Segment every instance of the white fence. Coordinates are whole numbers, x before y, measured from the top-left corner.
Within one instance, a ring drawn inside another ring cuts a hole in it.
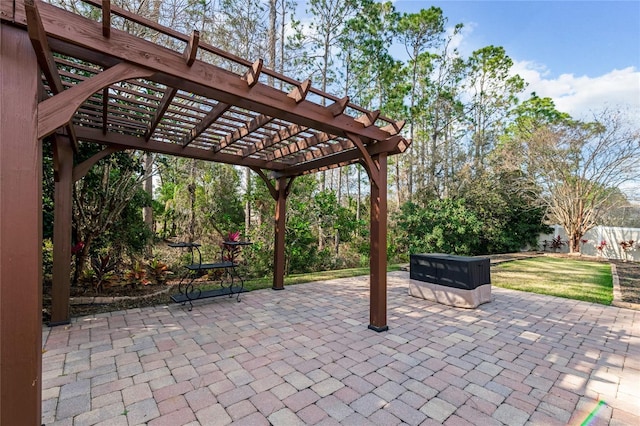
[[[581,253],[585,255],[602,257],[608,259],[626,260],[640,262],[640,228],[629,228],[598,226],[589,231],[582,237],[581,248]],[[559,225],[554,225],[554,234],[541,234],[539,238],[539,249],[549,252],[568,253],[569,251],[567,234],[563,227]],[[551,246],[551,240],[559,235],[564,244],[558,249],[554,250]],[[620,243],[624,241],[626,242],[633,241],[633,246],[625,251]],[[597,249],[601,246],[601,250]]]

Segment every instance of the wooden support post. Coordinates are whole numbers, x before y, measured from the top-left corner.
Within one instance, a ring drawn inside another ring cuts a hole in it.
[[[370,224],[370,323],[368,328],[379,332],[388,330],[387,319],[387,241],[387,153],[381,153],[373,158],[376,167],[369,171],[371,186],[370,209],[371,213]],[[376,174],[377,178],[373,179]]]
[[[70,295],[71,249],[72,209],[73,171],[73,152],[71,143],[66,137],[56,135],[54,142],[54,163],[57,170],[57,177],[55,183],[54,206],[53,255],[53,274],[51,300],[51,314],[50,325],[55,326],[70,323],[69,301]]]
[[[0,121],[0,425],[41,425],[42,351],[42,221],[41,205],[42,165],[42,147],[36,136],[37,126],[38,84],[41,76],[36,58],[27,32],[2,23],[0,25]]]
[[[276,200],[275,221],[274,263],[274,273],[272,290],[284,290],[285,258],[285,239],[286,207],[286,201],[293,178],[282,177],[277,179],[276,184],[276,190],[277,196]]]

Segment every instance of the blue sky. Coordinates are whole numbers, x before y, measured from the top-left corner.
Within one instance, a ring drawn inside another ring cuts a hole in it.
[[[470,30],[466,38],[467,47],[478,48],[491,44],[503,46],[511,57],[517,60],[527,60],[546,65],[552,78],[567,73],[595,77],[616,69],[621,69],[632,66],[640,69],[640,1],[454,1],[395,1],[396,9],[403,12],[415,12],[422,8],[433,5],[441,8],[450,25],[461,22]]]
[[[467,57],[473,50],[489,45],[503,46],[515,63],[514,69],[529,83],[527,93],[534,91],[539,95],[553,98],[558,108],[571,114],[576,118],[583,118],[604,107],[615,108],[629,108],[636,117],[640,116],[640,1],[488,1],[484,0],[468,1],[457,0],[441,1],[408,1],[398,0],[393,3],[398,11],[410,13],[433,5],[441,8],[450,26],[461,22],[466,26],[458,46],[461,53]]]

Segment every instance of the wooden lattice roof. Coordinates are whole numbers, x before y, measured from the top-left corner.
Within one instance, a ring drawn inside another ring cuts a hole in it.
[[[362,161],[371,161],[371,156],[383,153],[391,155],[403,152],[410,145],[399,133],[403,124],[350,103],[348,98],[339,98],[314,88],[310,81],[297,81],[263,67],[262,60],[249,62],[201,41],[198,32],[186,35],[111,5],[108,1],[84,1],[93,9],[98,20],[93,20],[39,1],[25,1],[25,12],[16,11],[15,24],[26,24],[43,76],[38,136],[44,137],[55,132],[64,132],[74,140],[100,143],[119,149],[131,148],[245,166],[275,172],[276,176],[294,176]],[[117,20],[120,28],[129,28],[129,33],[111,27],[112,20]]]

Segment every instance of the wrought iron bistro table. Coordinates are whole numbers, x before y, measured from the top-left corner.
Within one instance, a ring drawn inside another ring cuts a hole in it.
[[[182,276],[178,285],[179,293],[171,296],[172,301],[184,304],[189,303],[189,312],[193,307],[193,301],[207,298],[236,295],[236,299],[240,303],[240,294],[244,292],[244,281],[236,269],[239,265],[237,257],[242,247],[254,244],[248,241],[224,241],[221,246],[221,254],[219,262],[203,263],[200,248],[201,244],[193,242],[183,242],[169,243],[169,247],[176,248],[185,248],[189,249],[191,257],[189,264],[185,265],[186,271]],[[195,281],[200,275],[213,270],[218,270],[222,271],[219,281],[220,289],[202,290]],[[197,251],[197,263],[195,253]]]

